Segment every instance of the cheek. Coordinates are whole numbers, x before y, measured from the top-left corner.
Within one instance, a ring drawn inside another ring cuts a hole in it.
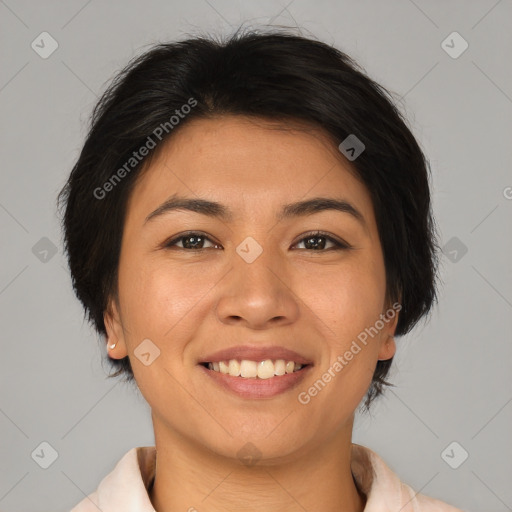
[[[323,321],[330,340],[335,339],[336,348],[341,350],[364,330],[374,324],[383,310],[385,298],[385,278],[383,265],[377,260],[358,261],[354,258],[352,262],[337,269],[335,274],[331,272],[315,278],[313,287],[309,286],[303,290],[304,297],[308,297],[305,301]]]
[[[379,347],[379,334],[375,335],[371,328],[375,326],[383,310],[385,299],[385,276],[383,263],[377,258],[361,264],[355,264],[338,278],[331,283],[325,296],[330,297],[329,302],[324,298],[329,326],[335,334],[335,338],[330,345],[330,359],[326,366],[325,371],[335,375],[329,385],[330,389],[325,398],[340,415],[344,410],[355,409],[364,396],[371,382],[375,369]],[[329,339],[333,340],[332,332]]]
[[[163,340],[172,335],[172,329],[185,318],[190,311],[200,302],[209,286],[209,281],[206,275],[198,276],[197,271],[185,265],[178,266],[165,261],[153,261],[149,258],[138,260],[134,258],[125,265],[120,273],[120,292],[123,298],[123,303],[126,314],[126,323],[130,326],[130,330],[146,337]]]
[[[174,377],[183,382],[184,376],[180,374],[183,366],[183,352],[191,334],[194,330],[194,316],[199,304],[209,287],[207,276],[199,279],[197,273],[167,261],[158,261],[147,256],[136,257],[133,253],[120,264],[119,273],[119,292],[121,296],[124,334],[136,382],[142,394],[150,405],[156,409],[164,396],[172,396],[177,400],[180,396],[180,387],[176,385]],[[148,348],[151,356],[158,350],[158,355],[150,365],[146,366],[137,359],[137,349],[141,342],[147,339],[151,340],[158,349]],[[167,390],[165,395],[160,394],[162,389]]]

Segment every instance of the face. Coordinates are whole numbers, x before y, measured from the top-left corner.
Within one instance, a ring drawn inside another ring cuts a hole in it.
[[[105,319],[109,343],[118,342],[110,357],[119,358],[129,356],[138,386],[151,407],[156,439],[177,437],[221,455],[234,458],[249,440],[266,459],[291,457],[318,446],[352,424],[354,412],[369,387],[377,360],[391,358],[396,350],[392,336],[399,314],[386,301],[385,267],[370,195],[350,169],[350,165],[322,133],[282,127],[268,121],[226,116],[212,120],[193,120],[176,133],[137,182],[128,204],[119,265],[118,301],[113,301]],[[177,197],[219,203],[200,211],[160,206]],[[285,206],[323,197],[324,201],[309,207]]]

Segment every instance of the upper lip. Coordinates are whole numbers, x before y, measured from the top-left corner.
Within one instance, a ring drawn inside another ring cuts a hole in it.
[[[220,350],[200,358],[199,363],[204,363],[226,361],[233,359],[240,360],[250,360],[259,362],[265,360],[277,360],[282,359],[286,361],[293,361],[301,365],[313,364],[310,359],[294,351],[281,346],[260,346],[240,345]]]

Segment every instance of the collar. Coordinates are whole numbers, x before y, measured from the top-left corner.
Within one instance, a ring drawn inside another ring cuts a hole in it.
[[[79,503],[71,512],[98,512],[98,508],[103,512],[156,512],[149,498],[148,491],[154,480],[156,464],[156,446],[134,447],[122,457],[111,472],[102,480],[97,490]],[[441,502],[414,492],[409,486],[401,482],[398,477],[375,452],[361,445],[351,444],[351,469],[356,486],[367,497],[364,512],[431,512],[462,512],[457,509]]]

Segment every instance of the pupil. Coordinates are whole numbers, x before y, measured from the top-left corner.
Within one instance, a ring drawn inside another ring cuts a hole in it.
[[[314,237],[308,238],[306,242],[306,246],[308,246],[308,244],[310,244],[314,247],[308,247],[310,248],[317,249],[321,248],[320,249],[324,248],[325,244],[325,238],[320,236],[316,236]],[[320,244],[312,242],[312,241],[322,239],[324,243],[320,243]]]
[[[185,238],[186,243],[183,245],[186,247],[191,247],[195,248],[198,247],[194,244],[199,243],[202,237],[200,236],[189,236]],[[189,244],[188,241],[191,240],[193,241],[192,244]]]

